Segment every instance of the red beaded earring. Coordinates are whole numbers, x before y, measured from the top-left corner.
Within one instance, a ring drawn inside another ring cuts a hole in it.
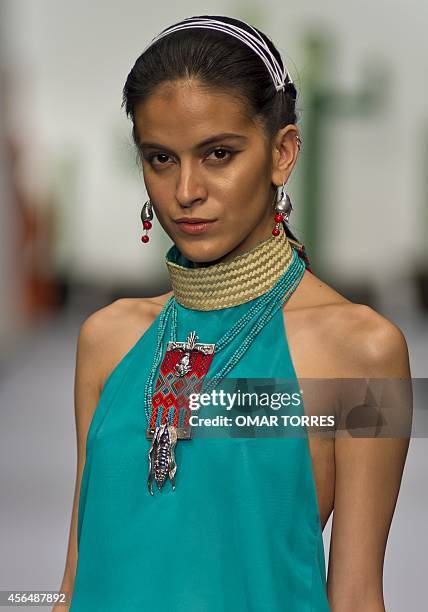
[[[280,233],[280,224],[285,220],[288,224],[289,217],[292,209],[293,209],[291,201],[289,196],[284,190],[285,182],[281,188],[281,192],[279,188],[278,189],[275,201],[275,227],[272,231],[272,236],[278,236]]]
[[[141,240],[144,244],[145,243],[149,242],[149,237],[147,231],[153,227],[151,221],[153,218],[153,213],[152,204],[150,198],[143,206],[141,211],[141,215],[140,215],[144,230],[146,230],[145,234],[142,235]]]
[[[277,236],[280,234],[280,225],[284,220],[288,223],[290,214],[293,209],[291,201],[288,194],[284,192],[285,180],[279,193],[279,186],[278,188],[275,200],[275,227],[272,231],[272,235]],[[297,134],[296,139],[299,152],[300,152],[302,141],[299,134],[298,136]]]

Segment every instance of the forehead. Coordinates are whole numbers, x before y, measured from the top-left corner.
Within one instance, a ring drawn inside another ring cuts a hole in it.
[[[135,112],[135,125],[139,140],[178,139],[190,143],[219,132],[239,132],[246,135],[254,134],[261,131],[251,119],[246,108],[241,100],[229,93],[206,87],[189,80],[161,84],[148,99],[138,105]]]

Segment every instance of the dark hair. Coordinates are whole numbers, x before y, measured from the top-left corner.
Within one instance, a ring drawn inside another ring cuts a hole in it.
[[[132,119],[134,143],[138,145],[135,129],[135,111],[137,104],[148,98],[161,83],[180,79],[195,78],[204,86],[229,92],[240,99],[249,115],[262,121],[268,138],[272,139],[281,127],[297,122],[295,106],[296,89],[293,83],[287,82],[284,91],[277,92],[269,72],[261,58],[245,44],[228,34],[214,29],[198,28],[190,28],[171,33],[157,41],[138,57],[127,78],[123,91],[122,107],[125,107],[126,115]],[[237,26],[255,35],[246,23],[232,17],[204,15],[197,18],[207,17]],[[284,68],[281,56],[270,39],[256,28],[254,28],[264,40],[282,68]]]
[[[262,123],[267,138],[271,141],[279,129],[289,124],[297,124],[296,103],[297,92],[294,84],[286,80],[285,89],[277,92],[271,76],[264,62],[253,50],[233,36],[218,30],[195,27],[172,32],[157,41],[138,57],[127,78],[123,90],[122,106],[133,124],[132,134],[137,150],[139,145],[135,122],[135,114],[137,105],[147,99],[161,83],[183,79],[195,78],[204,87],[229,92],[240,100],[249,117]],[[255,35],[246,23],[234,18],[223,16],[206,15],[194,17],[214,19],[237,26]],[[281,56],[271,40],[258,29],[254,28],[263,39],[283,70],[284,66]],[[297,240],[285,223],[284,224],[288,236]]]

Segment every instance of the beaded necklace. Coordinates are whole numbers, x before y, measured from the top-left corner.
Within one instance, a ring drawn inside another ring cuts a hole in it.
[[[170,379],[172,374],[183,383],[192,381],[191,392],[200,391],[200,384],[207,373],[212,360],[248,326],[248,330],[245,339],[204,388],[204,393],[208,393],[220,383],[241,359],[257,335],[289,298],[298,285],[306,269],[305,263],[296,250],[291,248],[284,234],[283,242],[288,249],[288,256],[284,272],[283,259],[284,253],[278,250],[279,245],[270,238],[254,249],[234,260],[232,264],[238,263],[242,276],[242,266],[256,265],[260,258],[261,251],[271,247],[271,267],[279,269],[280,277],[268,291],[260,293],[258,282],[252,290],[253,294],[247,292],[246,299],[238,303],[259,297],[249,309],[215,344],[197,344],[198,337],[195,331],[190,332],[185,342],[177,342],[177,301],[175,293],[168,300],[160,313],[154,359],[145,387],[144,400],[144,410],[148,425],[146,436],[153,441],[149,453],[149,468],[148,485],[149,491],[153,496],[152,481],[155,478],[159,491],[169,477],[174,490],[175,486],[174,478],[177,468],[174,451],[177,439],[191,439],[191,427],[189,423],[190,411],[188,407],[189,388],[185,394],[181,386],[180,396],[176,398],[176,406],[162,406],[162,398],[153,392],[153,383],[157,371],[160,366],[160,375],[155,388],[161,387],[161,378],[164,383],[166,373]],[[208,274],[221,272],[220,292],[229,280],[223,273],[231,268],[227,266],[219,264],[210,270]],[[162,361],[165,332],[171,321],[171,339],[168,343],[166,352]],[[195,298],[198,304],[207,301],[205,296]],[[174,414],[171,424],[169,414],[172,410]],[[193,271],[197,277],[202,268]],[[230,279],[235,283],[235,273]],[[198,382],[195,387],[195,378]]]

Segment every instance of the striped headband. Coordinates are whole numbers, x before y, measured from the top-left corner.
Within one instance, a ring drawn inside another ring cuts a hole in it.
[[[245,24],[254,31],[254,35],[237,26],[214,19],[208,18],[188,17],[181,22],[168,27],[155,37],[144,49],[142,54],[157,41],[162,38],[173,32],[185,29],[196,28],[201,28],[218,30],[230,35],[238,39],[252,49],[262,60],[266,66],[270,74],[277,92],[284,89],[286,82],[293,83],[288,70],[282,68],[264,40],[257,31],[249,23]]]

